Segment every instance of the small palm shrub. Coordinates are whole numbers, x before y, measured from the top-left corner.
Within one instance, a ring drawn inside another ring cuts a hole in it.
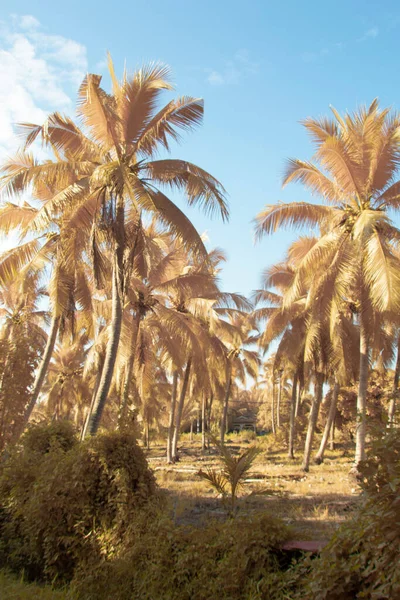
[[[320,558],[304,565],[306,571],[298,570],[298,576],[301,589],[298,598],[310,597],[319,600],[346,600],[350,598],[389,600],[400,597],[400,568],[399,557],[400,535],[400,433],[395,431],[374,444],[367,459],[360,467],[360,483],[364,491],[362,505],[351,521],[342,526],[322,552]],[[300,575],[308,572],[303,583],[300,579]]]
[[[31,579],[71,580],[77,564],[93,562],[110,553],[135,512],[143,507],[157,492],[155,481],[143,453],[132,436],[125,434],[110,434],[96,437],[80,444],[71,433],[71,428],[61,423],[45,427],[41,426],[33,427],[24,437],[20,448],[13,453],[2,467],[0,475],[0,562],[15,570],[23,569]]]
[[[233,454],[226,445],[220,443],[215,437],[210,438],[216,446],[219,452],[222,465],[222,469],[219,471],[209,468],[205,470],[199,470],[197,475],[209,482],[212,486],[222,497],[223,502],[228,508],[229,513],[233,515],[235,510],[238,493],[245,480],[247,474],[260,451],[256,446],[252,446],[237,456]]]

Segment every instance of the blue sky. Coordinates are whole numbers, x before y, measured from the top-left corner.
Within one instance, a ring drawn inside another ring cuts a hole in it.
[[[217,1],[180,0],[113,3],[71,0],[64,4],[42,0],[38,3],[3,0],[0,18],[0,157],[13,148],[11,122],[17,120],[40,120],[47,111],[57,109],[72,114],[74,110],[74,95],[81,77],[87,71],[105,73],[106,50],[111,52],[117,69],[121,72],[125,59],[129,71],[152,59],[165,62],[172,66],[177,95],[202,96],[205,100],[205,118],[202,128],[186,138],[183,145],[174,149],[173,155],[193,161],[208,170],[222,182],[228,192],[231,216],[229,225],[204,217],[196,209],[187,211],[201,233],[207,230],[211,245],[225,248],[229,258],[222,275],[223,289],[247,293],[258,286],[262,269],[282,258],[293,233],[280,232],[254,246],[252,220],[266,203],[310,199],[299,185],[281,189],[281,180],[285,159],[290,156],[311,158],[312,148],[299,121],[306,117],[328,114],[330,103],[340,111],[349,110],[378,96],[383,106],[399,107],[398,44],[400,29],[400,7],[397,2],[374,3],[341,1],[331,4],[319,2]]]

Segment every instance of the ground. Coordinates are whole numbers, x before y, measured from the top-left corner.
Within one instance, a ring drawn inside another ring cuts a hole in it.
[[[323,465],[311,465],[309,473],[304,473],[301,468],[302,457],[300,451],[294,460],[289,459],[285,451],[273,450],[267,437],[258,437],[255,443],[246,435],[234,434],[227,437],[228,446],[235,452],[239,452],[253,443],[260,445],[261,451],[241,490],[238,505],[238,514],[248,514],[253,511],[266,510],[271,514],[279,517],[292,526],[296,539],[327,540],[338,526],[346,520],[356,504],[359,492],[357,485],[349,476],[352,454],[348,448],[339,444],[338,449],[334,451],[327,450]],[[220,499],[209,483],[203,480],[196,474],[200,468],[220,468],[218,455],[212,448],[202,456],[200,436],[191,442],[188,436],[183,436],[179,463],[167,466],[165,456],[165,444],[154,445],[148,453],[149,464],[155,472],[158,483],[169,495],[176,523],[200,524],[211,517],[224,518],[225,512]]]

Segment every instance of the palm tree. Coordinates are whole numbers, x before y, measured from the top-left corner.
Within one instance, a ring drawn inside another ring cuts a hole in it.
[[[4,164],[3,185],[7,191],[19,192],[41,178],[55,181],[60,192],[45,202],[34,221],[38,229],[45,227],[60,214],[70,213],[69,220],[76,220],[79,213],[81,229],[91,234],[94,267],[99,269],[98,258],[101,254],[99,239],[104,234],[113,252],[111,332],[102,374],[88,428],[90,434],[96,434],[110,387],[120,339],[127,272],[126,263],[133,258],[127,234],[127,225],[137,221],[141,211],[150,212],[167,225],[189,250],[205,256],[204,246],[194,227],[184,214],[157,186],[169,187],[184,190],[189,205],[200,204],[207,213],[218,210],[224,220],[228,215],[223,188],[214,177],[188,161],[167,159],[154,160],[154,156],[161,147],[169,151],[170,142],[179,140],[179,130],[187,131],[200,123],[203,113],[202,100],[185,97],[170,101],[167,105],[157,111],[157,105],[162,91],[171,89],[168,67],[156,64],[145,67],[129,77],[125,73],[122,82],[117,81],[111,59],[109,68],[113,86],[112,95],[100,88],[101,76],[90,74],[86,76],[79,90],[79,114],[87,135],[70,119],[55,113],[50,115],[43,126],[23,124],[26,136],[25,152]],[[31,160],[26,150],[39,135],[44,145],[55,153],[56,160],[39,164]],[[68,176],[72,168],[77,175],[72,184]]]
[[[284,183],[300,182],[323,199],[324,204],[298,202],[268,206],[257,216],[257,237],[270,233],[282,226],[318,226],[322,236],[301,261],[291,291],[286,300],[287,304],[298,297],[300,287],[305,275],[312,273],[316,276],[309,292],[309,303],[321,293],[321,283],[325,293],[356,305],[360,331],[360,362],[357,407],[357,421],[355,466],[365,457],[366,399],[373,313],[398,309],[400,302],[400,278],[399,263],[394,251],[393,242],[399,240],[400,232],[389,219],[388,210],[398,210],[400,206],[400,182],[395,179],[400,160],[400,148],[398,132],[400,120],[397,114],[390,115],[388,109],[380,111],[376,99],[368,109],[362,107],[352,115],[347,114],[342,118],[333,108],[334,120],[308,118],[304,123],[316,147],[316,164],[295,159],[288,162]],[[318,274],[324,274],[322,281]]]

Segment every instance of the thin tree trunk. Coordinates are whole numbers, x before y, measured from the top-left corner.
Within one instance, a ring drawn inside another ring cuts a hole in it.
[[[295,410],[295,418],[297,418],[299,414],[300,406],[301,402],[301,398],[303,391],[302,385],[300,383],[297,387],[296,403]]]
[[[177,396],[178,374],[177,370],[174,370],[173,375],[172,389],[171,400],[170,414],[168,434],[167,443],[167,463],[172,463],[172,440],[174,427],[175,417],[176,402]]]
[[[213,404],[214,396],[213,392],[211,392],[210,399],[208,403],[207,412],[207,422],[208,430],[211,431],[211,424],[212,408]],[[208,450],[210,447],[210,439],[208,436],[207,440],[207,444]]]
[[[190,374],[192,360],[190,356],[187,362],[183,379],[181,391],[177,408],[176,415],[175,428],[173,433],[171,457],[173,462],[176,462],[179,458],[177,448],[180,432],[181,421],[185,398],[186,396]]]
[[[394,375],[393,382],[392,397],[390,401],[388,413],[388,423],[389,427],[392,427],[394,423],[395,417],[396,400],[396,396],[398,391],[399,380],[400,376],[400,333],[399,335],[397,347],[397,357]]]
[[[276,386],[273,375],[272,377],[272,388],[271,409],[271,419],[272,431],[273,435],[276,435],[275,420],[275,394]]]
[[[335,418],[340,387],[339,383],[336,380],[333,388],[331,402],[328,415],[327,420],[324,431],[319,450],[315,458],[315,463],[320,465],[323,461],[325,449],[328,441],[330,432],[334,422]]]
[[[202,453],[204,453],[206,449],[206,399],[205,394],[203,394],[202,403],[202,411],[201,415],[202,429],[202,444],[201,449],[202,447]]]
[[[335,426],[336,414],[335,416],[332,423],[330,434],[330,439],[329,446],[331,451],[335,450]]]
[[[97,433],[111,384],[117,355],[120,337],[122,321],[122,311],[121,288],[117,271],[117,265],[115,261],[114,265],[112,285],[112,303],[111,334],[107,345],[105,359],[99,386],[86,432],[87,435],[94,435]]]
[[[227,426],[228,406],[232,380],[232,366],[229,361],[228,372],[228,377],[227,384],[224,401],[222,419],[221,418],[220,438],[221,444],[224,444],[224,440]]]
[[[280,427],[280,411],[281,407],[282,387],[282,377],[283,377],[282,373],[280,373],[279,382],[278,393],[276,417],[276,425],[278,430]]]
[[[193,424],[193,419],[191,419],[190,426],[190,442],[193,442],[193,428],[194,422]]]
[[[357,414],[356,437],[356,445],[354,469],[358,468],[359,463],[365,459],[366,418],[366,410],[367,390],[369,370],[368,344],[368,340],[364,321],[365,317],[361,309],[360,314],[360,358],[359,381],[359,385],[357,401]]]
[[[132,322],[132,331],[130,344],[130,348],[123,390],[119,419],[119,429],[121,426],[124,419],[128,403],[135,357],[138,337],[140,328],[141,318],[141,314],[139,309]]]
[[[295,429],[295,414],[297,393],[298,381],[298,376],[296,371],[293,380],[292,387],[292,391],[290,405],[290,423],[289,434],[288,457],[294,460],[294,451]]]
[[[149,426],[149,421],[148,417],[145,418],[144,433],[144,443],[146,447],[147,450],[150,450],[150,445]]]
[[[86,436],[89,423],[92,414],[95,401],[98,390],[100,383],[105,359],[105,355],[102,351],[96,360],[97,366],[97,371],[95,383],[92,394],[91,401],[86,417],[85,421],[80,437],[80,441],[84,440]]]
[[[29,420],[34,409],[41,390],[53,352],[59,328],[60,320],[60,316],[53,316],[50,329],[41,363],[36,376],[30,400],[24,414],[20,429],[20,434],[22,434]]]
[[[324,376],[323,373],[316,371],[316,377],[314,395],[310,412],[304,454],[302,468],[305,472],[309,471],[310,458],[312,449],[312,445],[321,402],[322,400]]]

